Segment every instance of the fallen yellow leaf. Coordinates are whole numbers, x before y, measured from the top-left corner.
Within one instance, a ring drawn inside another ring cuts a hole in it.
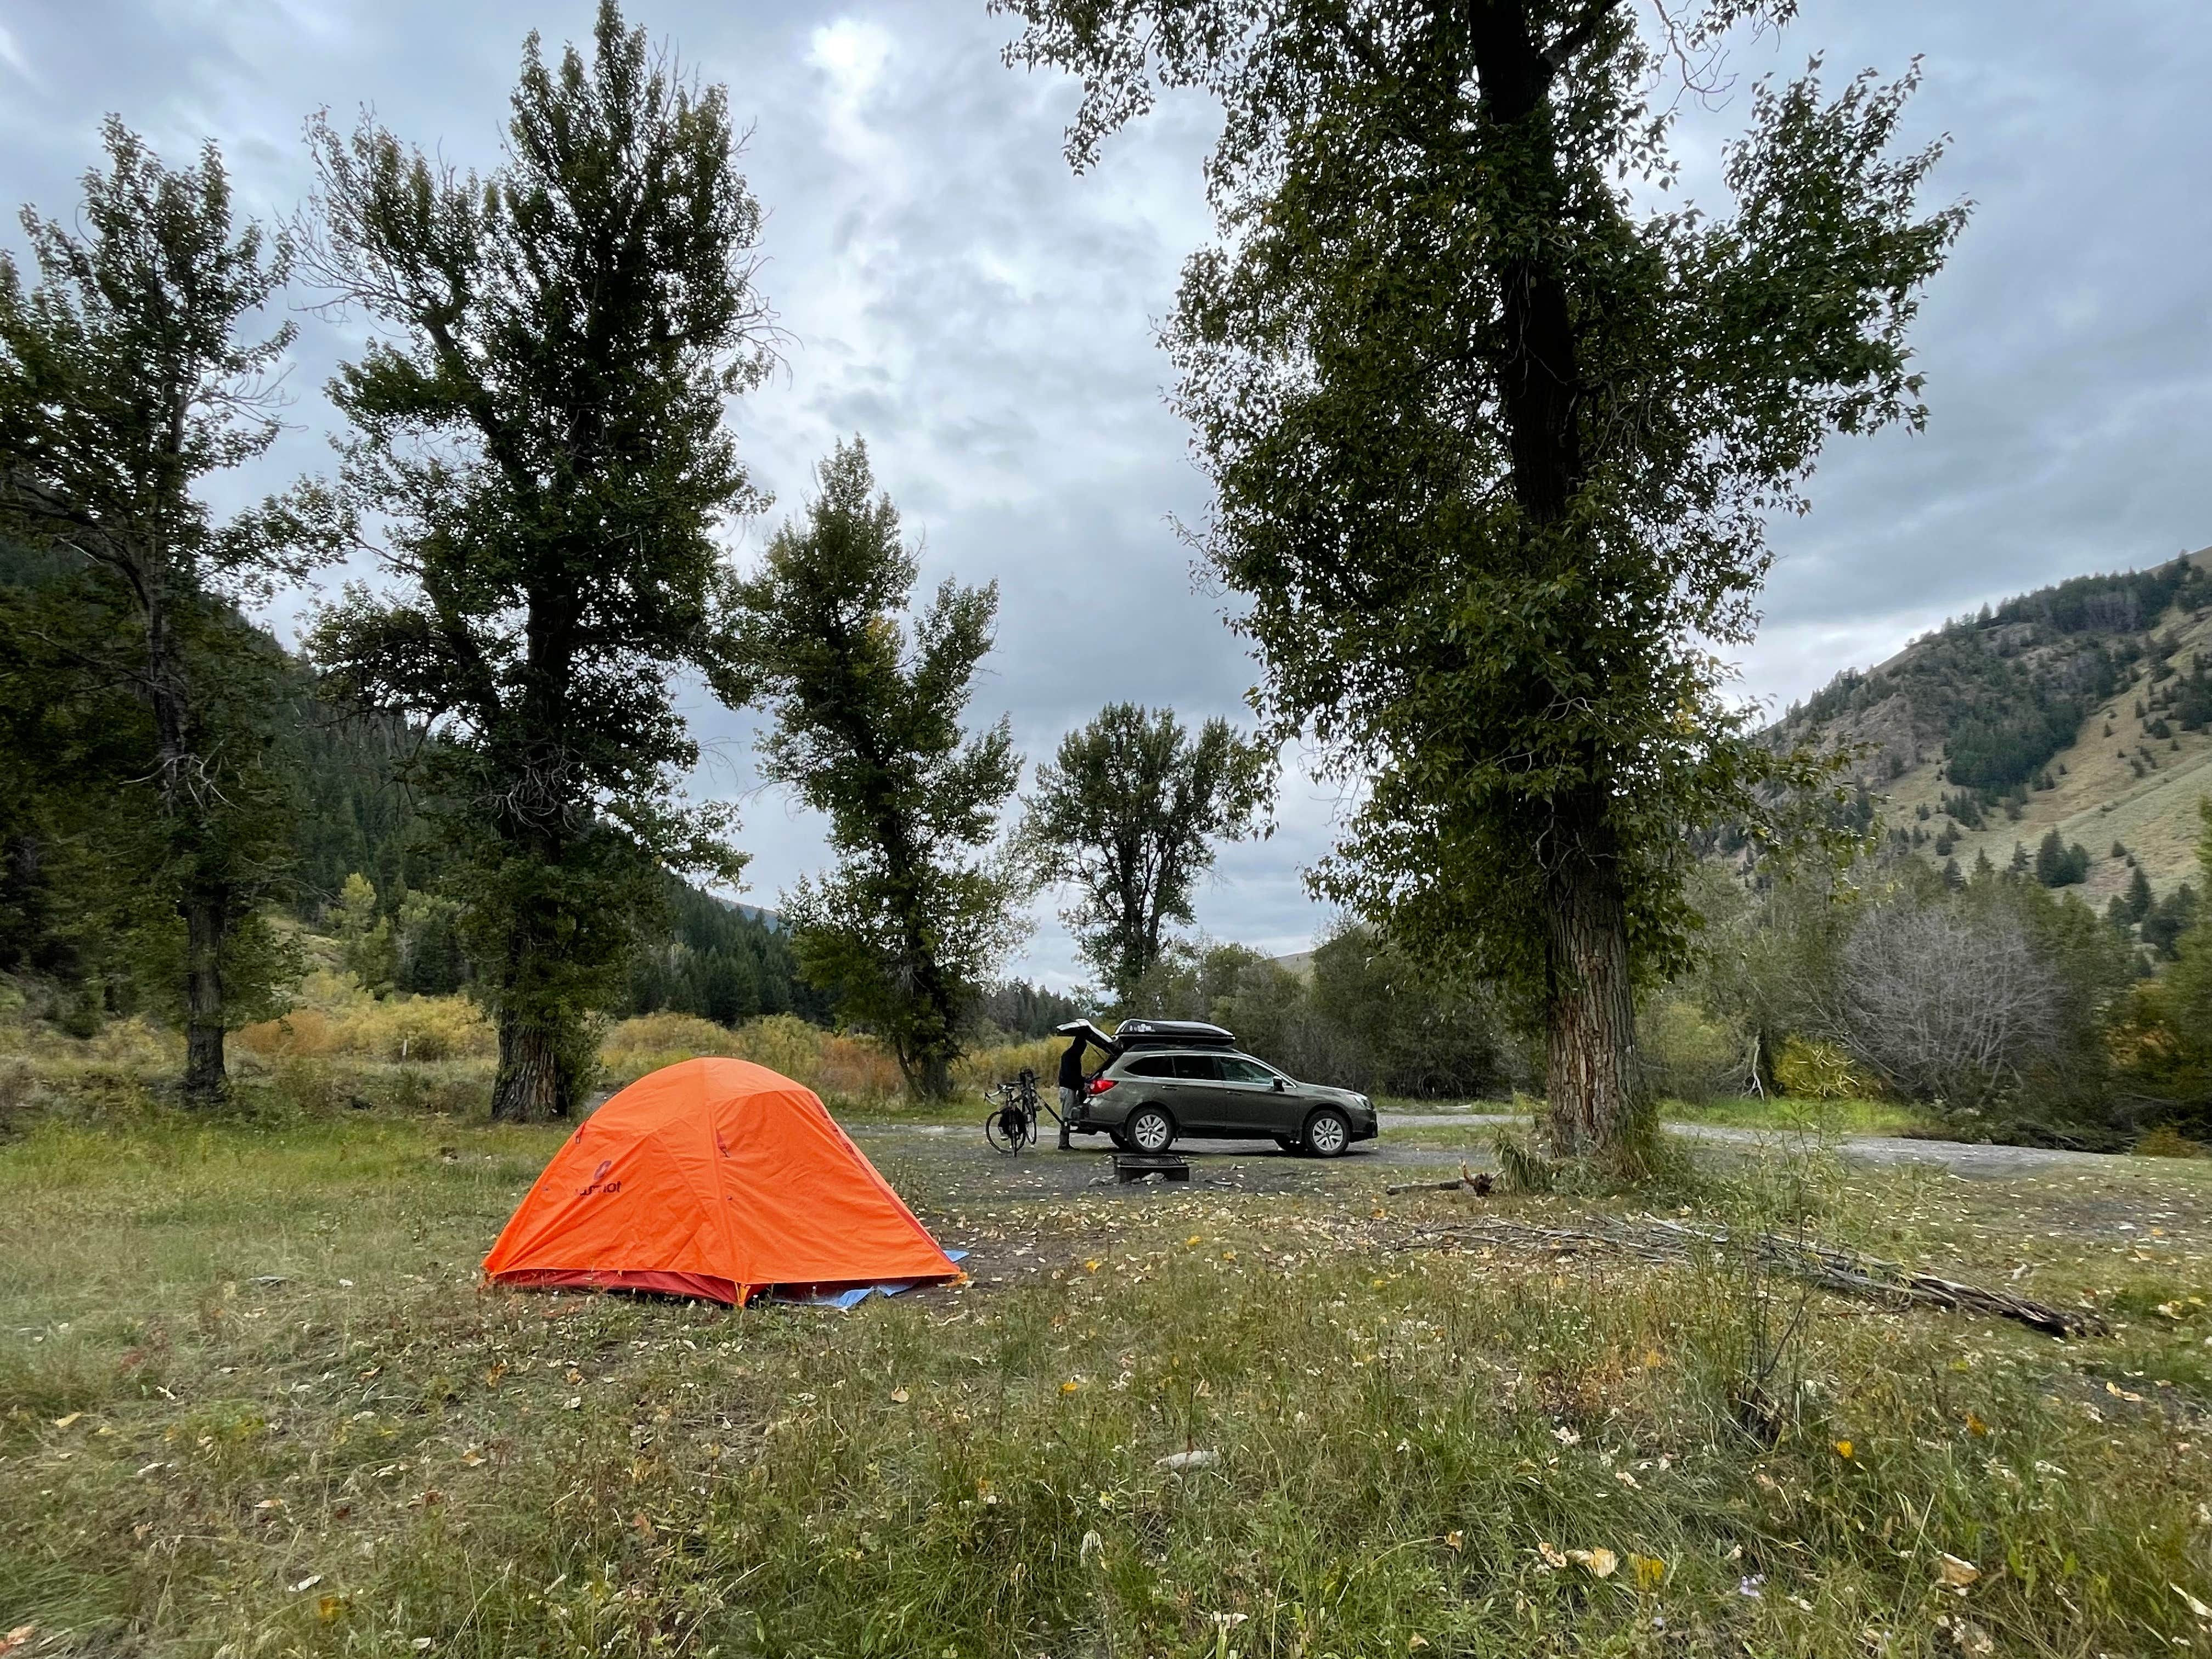
[[[1939,1555],[1936,1571],[1939,1582],[1948,1586],[1963,1589],[1977,1582],[1981,1576],[1978,1567],[1971,1563],[1944,1552]]]
[[[52,1426],[58,1429],[67,1429],[81,1419],[83,1413],[80,1411],[71,1413],[64,1417],[52,1420]]]
[[[1595,1576],[1601,1578],[1609,1577],[1618,1568],[1618,1558],[1610,1550],[1601,1547],[1594,1549],[1574,1549],[1567,1552],[1568,1559],[1588,1569]]]
[[[1666,1574],[1666,1562],[1661,1558],[1632,1553],[1627,1558],[1638,1588],[1646,1590],[1656,1589],[1663,1583]]]
[[[890,1398],[894,1403],[902,1404],[907,1403],[910,1398],[908,1389],[902,1388],[892,1390]]]
[[[1444,1536],[1443,1541],[1446,1547],[1456,1552],[1463,1548],[1463,1533],[1460,1530],[1455,1529],[1447,1533]]]
[[[1431,1645],[1425,1638],[1417,1633],[1410,1636],[1408,1642],[1408,1652],[1427,1648]]]
[[[1848,1439],[1843,1439],[1834,1442],[1834,1448],[1838,1455],[1844,1460],[1851,1460],[1854,1456],[1854,1443]]]
[[[1547,1566],[1556,1570],[1564,1569],[1568,1564],[1568,1558],[1547,1540],[1539,1540],[1537,1547],[1540,1556]]]
[[[1085,1272],[1095,1273],[1102,1265],[1101,1260],[1097,1259],[1085,1260],[1083,1265]]]
[[[332,1595],[321,1597],[317,1605],[317,1615],[319,1620],[326,1623],[334,1621],[344,1607],[343,1597]]]
[[[1966,1425],[1971,1434],[1978,1437],[1987,1436],[1990,1431],[1989,1425],[1970,1410],[1966,1416]]]
[[[1072,1379],[1063,1382],[1060,1386],[1060,1393],[1064,1395],[1072,1395],[1079,1391],[1079,1384],[1076,1380]]]

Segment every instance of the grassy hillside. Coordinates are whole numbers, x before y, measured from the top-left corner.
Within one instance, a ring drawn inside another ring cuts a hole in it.
[[[1923,637],[1874,670],[1846,672],[1779,723],[1777,737],[1862,747],[1852,770],[1889,826],[1940,863],[1946,851],[1968,871],[1980,854],[2003,868],[2022,846],[2031,857],[2051,830],[2089,854],[2087,878],[2075,890],[2100,909],[2129,886],[2136,864],[2161,897],[2194,873],[2199,799],[2212,793],[2212,548],[2149,570],[2081,578],[2010,600]]]

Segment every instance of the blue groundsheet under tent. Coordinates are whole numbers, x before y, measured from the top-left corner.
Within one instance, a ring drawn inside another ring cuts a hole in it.
[[[760,1299],[785,1305],[828,1307],[848,1311],[872,1295],[896,1296],[928,1280],[908,1279],[866,1285],[836,1288],[799,1285],[771,1286],[761,1292]],[[961,1249],[945,1252],[948,1259],[956,1262],[963,1260],[969,1252]]]

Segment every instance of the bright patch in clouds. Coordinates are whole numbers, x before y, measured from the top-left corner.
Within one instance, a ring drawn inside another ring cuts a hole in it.
[[[13,34],[3,24],[0,24],[0,60],[27,81],[34,79],[28,61]]]
[[[870,128],[865,111],[882,83],[894,47],[890,34],[878,24],[844,17],[811,32],[805,63],[828,78],[827,139],[833,152],[857,167],[884,169],[894,162],[897,152],[884,134]]]

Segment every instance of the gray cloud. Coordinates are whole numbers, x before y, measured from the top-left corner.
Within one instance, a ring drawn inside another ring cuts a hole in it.
[[[757,125],[746,170],[769,212],[764,283],[793,337],[786,372],[732,412],[749,457],[779,503],[768,521],[732,531],[741,553],[805,495],[810,468],[837,435],[861,432],[927,555],[927,575],[1000,582],[1003,629],[977,712],[1007,710],[1033,759],[1109,699],[1170,702],[1191,717],[1236,713],[1254,668],[1223,623],[1224,599],[1196,590],[1170,520],[1202,514],[1206,494],[1159,394],[1170,368],[1152,341],[1182,258],[1207,232],[1197,168],[1214,125],[1201,103],[1177,99],[1114,143],[1094,174],[1071,177],[1059,147],[1073,89],[999,65],[1006,27],[976,3],[810,5],[645,0],[630,9]],[[1787,34],[1737,53],[1740,74],[1792,73],[1823,48],[1832,80],[1869,64],[1893,74],[1924,52],[1927,82],[1909,117],[1914,142],[1952,134],[1936,193],[1975,198],[1973,224],[1929,298],[1917,337],[1932,412],[1928,432],[1836,444],[1814,481],[1813,515],[1779,526],[1765,631],[1744,656],[1747,690],[1785,701],[1982,601],[2081,570],[2145,562],[2212,540],[2212,308],[2205,304],[2212,252],[2200,174],[2212,127],[2200,89],[2212,81],[2212,18],[2185,4],[1811,0]],[[173,158],[218,139],[250,211],[288,214],[308,186],[299,122],[325,105],[342,121],[368,103],[398,131],[469,166],[493,163],[523,35],[582,39],[589,5],[299,0],[0,0],[0,193],[66,214],[104,112],[115,109]],[[1200,910],[1211,933],[1292,950],[1319,924],[1298,872],[1326,848],[1334,796],[1291,770],[1274,840],[1229,850]],[[321,383],[356,342],[348,327],[303,316],[293,431],[252,488],[328,464]],[[746,807],[757,899],[820,860],[819,825],[771,796]],[[685,698],[707,748],[700,793],[750,792],[750,724],[691,690]],[[1693,181],[1711,179],[1720,146],[1744,121],[1741,88],[1729,101],[1686,114],[1681,137]],[[1047,904],[1025,970],[1065,981],[1076,966]]]

